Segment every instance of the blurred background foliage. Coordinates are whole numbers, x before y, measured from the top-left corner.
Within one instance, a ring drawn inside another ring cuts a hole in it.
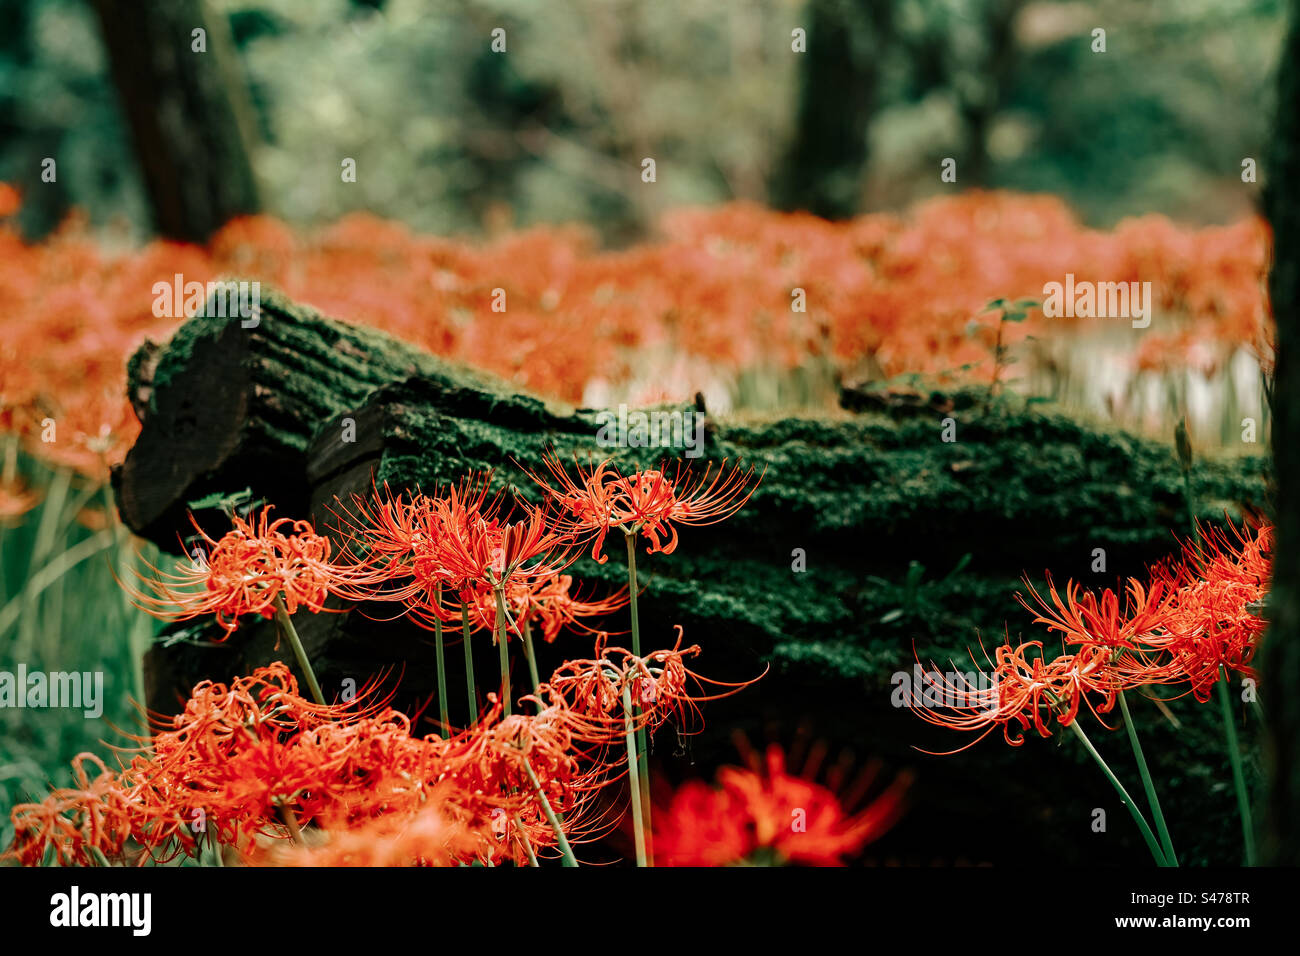
[[[265,211],[299,225],[329,221],[356,209],[403,221],[421,231],[474,235],[545,222],[584,221],[615,243],[638,239],[664,206],[746,199],[838,217],[905,206],[925,196],[977,187],[1053,192],[1068,200],[1088,225],[1109,226],[1123,216],[1157,212],[1193,222],[1229,222],[1252,210],[1240,180],[1242,158],[1258,158],[1266,140],[1283,13],[1279,0],[1091,0],[785,0],[636,2],[625,0],[206,0],[206,17],[227,23],[257,127],[251,155]],[[150,207],[94,10],[86,0],[0,0],[0,178],[24,189],[21,226],[30,238],[48,233],[74,208],[131,242],[151,233]],[[657,162],[657,188],[639,189],[642,158]],[[946,156],[958,160],[956,184],[941,183],[938,168]],[[57,183],[40,183],[41,159],[58,157]],[[808,54],[791,52],[794,29],[808,30]],[[341,182],[340,162],[356,159],[357,182]],[[506,53],[491,51],[491,32],[506,29]],[[1106,52],[1093,53],[1092,30],[1106,29]]]

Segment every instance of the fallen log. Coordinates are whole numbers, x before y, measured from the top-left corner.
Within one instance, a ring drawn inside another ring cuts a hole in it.
[[[706,420],[698,468],[730,458],[754,463],[763,481],[743,510],[722,525],[686,529],[674,555],[640,555],[642,628],[648,647],[672,644],[674,625],[705,650],[698,669],[719,680],[742,681],[772,667],[768,677],[736,698],[709,704],[708,718],[762,737],[764,724],[813,721],[818,734],[897,762],[914,761],[913,742],[935,750],[959,746],[890,703],[892,675],[911,669],[915,654],[941,661],[987,633],[1029,623],[1012,598],[1021,572],[1105,583],[1167,553],[1186,522],[1183,476],[1170,446],[1099,427],[1011,398],[989,403],[981,391],[962,391],[897,403],[846,393],[845,410],[822,419]],[[528,499],[538,493],[521,469],[538,470],[543,451],[647,463],[683,450],[600,446],[602,418],[597,410],[559,408],[385,337],[271,296],[257,330],[219,319],[194,318],[165,345],[141,352],[132,364],[130,386],[143,420],[143,433],[114,478],[125,523],[165,549],[176,551],[189,503],[209,493],[250,488],[285,516],[310,516],[320,529],[331,525],[339,502],[379,484],[430,489],[484,469]],[[434,686],[430,635],[380,606],[296,619],[326,692],[382,673],[401,674],[399,701],[410,708],[430,700]],[[202,628],[172,629],[146,658],[149,705],[165,712],[200,678],[223,679],[286,654],[269,626],[256,621],[216,647]],[[1028,768],[1046,766],[1076,789],[1067,799],[1106,806],[1105,792],[1071,753],[1016,762],[999,743],[988,741],[981,764],[955,758],[928,770],[951,785],[928,791],[949,815],[967,813],[956,795],[973,786],[998,806],[1013,798],[1047,813]],[[1264,498],[1263,460],[1244,457],[1200,461],[1191,480],[1197,511],[1210,521]],[[598,588],[615,589],[625,580],[620,541],[607,564],[579,559],[572,573]],[[1181,715],[1191,727],[1155,759],[1189,762],[1197,714]],[[541,670],[590,647],[577,636],[542,651]],[[467,712],[465,692],[452,684],[452,715]],[[1063,854],[1079,852],[1064,835],[1049,840]],[[988,780],[990,765],[1007,769],[1006,780]],[[1021,822],[1041,842],[1041,819]],[[461,665],[458,648],[447,657],[451,674]],[[703,409],[686,405],[664,411],[690,415]],[[619,618],[604,625],[617,633],[628,625]],[[207,514],[204,525],[220,531],[220,519]]]

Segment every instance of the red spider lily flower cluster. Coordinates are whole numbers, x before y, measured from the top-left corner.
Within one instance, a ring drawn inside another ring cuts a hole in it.
[[[295,681],[283,664],[275,664],[227,686],[205,682],[197,685],[183,712],[159,729],[119,772],[109,771],[99,759],[87,753],[76,760],[77,787],[56,791],[45,803],[18,805],[11,814],[17,837],[10,853],[23,864],[37,864],[51,848],[58,862],[93,865],[96,853],[112,861],[166,860],[197,847],[197,832],[212,827],[223,843],[240,848],[277,814],[280,805],[296,805],[301,797],[319,808],[334,788],[350,785],[340,764],[347,761],[345,734],[352,728],[374,729],[374,721],[403,722],[401,715],[376,713],[376,708],[321,707],[299,697]],[[89,759],[101,769],[95,780],[88,780],[82,766]]]
[[[839,866],[889,829],[900,817],[911,776],[902,773],[873,801],[856,813],[848,811],[833,786],[818,784],[808,767],[801,776],[789,773],[782,748],[772,744],[762,761],[752,754],[748,767],[730,767],[719,770],[716,788],[695,780],[677,788],[669,804],[658,812],[655,836],[656,853],[665,865],[682,866],[752,865],[773,858],[780,863],[815,866]],[[854,789],[864,794],[872,781],[870,773]]]
[[[472,862],[526,864],[538,857],[555,856],[557,839],[540,798],[563,818],[563,831],[570,844],[593,840],[616,824],[618,819],[596,801],[601,790],[621,777],[607,747],[623,730],[572,710],[563,694],[546,685],[520,703],[535,705],[535,713],[505,715],[496,697],[474,726],[449,737],[412,735],[409,718],[379,702],[367,688],[346,705],[317,705],[299,695],[296,682],[284,664],[276,663],[226,685],[204,682],[196,686],[182,713],[157,729],[127,764],[111,772],[98,757],[85,753],[75,760],[76,786],[57,790],[44,802],[18,805],[11,814],[16,838],[6,855],[24,865],[38,865],[50,855],[61,865],[164,862],[182,853],[197,855],[205,837],[233,849],[248,864],[293,865],[363,864],[456,865]],[[652,662],[640,661],[637,669],[671,683]],[[84,769],[88,761],[100,770],[93,778]],[[674,653],[651,655],[660,664]],[[555,683],[562,684],[569,674],[556,672]],[[675,692],[664,699],[689,699]]]
[[[724,683],[703,678],[686,665],[701,649],[685,646],[679,626],[674,647],[641,655],[607,645],[607,633],[580,626],[596,637],[594,657],[566,661],[511,710],[506,644],[501,644],[502,688],[463,730],[417,738],[408,717],[374,698],[373,686],[348,704],[312,703],[302,697],[286,665],[276,664],[227,685],[200,683],[180,715],[160,726],[116,772],[102,765],[92,780],[78,763],[77,786],[15,809],[12,857],[28,865],[52,855],[62,863],[139,862],[201,851],[193,822],[246,863],[402,862],[423,865],[512,862],[521,865],[562,854],[616,826],[621,812],[603,793],[628,774],[629,735],[674,723],[681,734],[696,732],[702,702],[735,693],[754,682]],[[338,553],[305,522],[232,516],[233,529],[216,541],[199,530],[208,550],[190,566],[153,582],[153,594],[136,596],[149,611],[172,621],[211,615],[229,637],[243,615],[321,611],[330,594],[349,601],[396,600],[415,619],[451,620],[455,599],[472,625],[527,638],[534,626],[548,642],[586,616],[609,614],[629,601],[627,588],[604,600],[581,600],[569,568],[579,540],[572,525],[549,508],[524,504],[507,513],[500,496],[489,495],[490,475],[476,475],[439,494],[375,492],[341,514],[345,543]],[[736,509],[737,478],[692,483],[687,471],[674,484],[648,477],[643,486],[662,503],[655,522],[715,519]],[[692,495],[675,494],[678,485],[695,489]]]
[[[666,466],[625,475],[608,459],[588,468],[576,465],[577,478],[571,477],[556,457],[549,453],[542,458],[551,479],[536,475],[531,476],[563,511],[562,526],[576,538],[592,540],[591,556],[602,564],[606,559],[603,543],[612,528],[629,536],[642,535],[648,540],[647,553],[672,554],[678,543],[677,525],[707,525],[722,521],[743,507],[759,484],[749,485],[755,471],[723,461],[719,466],[708,465],[702,473],[694,473],[680,459],[669,475]]]
[[[364,569],[331,561],[331,544],[327,538],[316,533],[308,522],[283,518],[270,520],[270,507],[264,507],[253,521],[233,514],[233,528],[215,541],[191,518],[205,546],[197,549],[192,562],[180,562],[174,572],[164,573],[155,568],[153,576],[141,578],[151,593],[133,594],[140,607],[163,620],[177,621],[212,615],[228,636],[238,627],[240,616],[251,613],[270,619],[281,601],[290,615],[303,606],[313,612],[325,610],[325,599],[332,594],[351,596],[375,578]]]
[[[1270,234],[1259,218],[1193,231],[1154,215],[1124,222],[1109,232],[1086,229],[1057,198],[976,191],[929,200],[903,216],[880,212],[838,224],[743,204],[673,211],[658,226],[656,239],[625,250],[600,250],[591,236],[572,228],[539,228],[480,244],[412,234],[398,225],[361,214],[313,232],[297,231],[267,216],[233,220],[204,246],[158,241],[125,253],[103,249],[76,218],[44,241],[25,242],[13,222],[17,193],[0,184],[0,431],[21,435],[32,454],[103,477],[135,439],[139,426],[125,398],[125,360],[147,337],[163,342],[183,319],[153,315],[149,290],[156,280],[179,273],[202,284],[231,273],[268,283],[326,312],[385,331],[448,358],[486,368],[532,391],[596,405],[601,387],[625,387],[633,404],[679,399],[707,381],[728,381],[754,367],[793,368],[814,357],[830,359],[842,371],[873,362],[886,378],[910,372],[989,379],[991,343],[968,334],[968,322],[994,297],[1039,297],[1044,284],[1072,273],[1081,281],[1151,280],[1161,308],[1186,317],[1168,333],[1146,334],[1134,361],[1138,368],[1213,366],[1263,338],[1269,322],[1264,283]],[[1025,322],[1003,331],[1017,341],[1061,322],[1032,311]],[[676,361],[644,375],[644,358],[668,341]],[[809,312],[793,314],[787,304],[794,286],[808,290]],[[496,288],[510,292],[509,314],[491,310]],[[58,422],[58,441],[39,441],[45,418]]]
[[[1164,613],[1162,647],[1171,659],[1168,684],[1186,682],[1197,701],[1206,702],[1221,670],[1257,680],[1251,663],[1267,625],[1261,611],[1270,589],[1274,530],[1266,524],[1252,531],[1242,528],[1200,530],[1199,540],[1185,544],[1182,561],[1159,570],[1172,594]]]
[[[182,713],[157,730],[130,762],[114,773],[92,754],[76,760],[77,785],[54,792],[44,803],[19,805],[11,812],[16,838],[7,855],[25,865],[37,865],[50,853],[61,865],[164,861],[182,853],[196,853],[206,832],[250,863],[305,862],[356,857],[366,838],[383,836],[406,863],[454,865],[474,861],[526,861],[529,853],[553,856],[555,837],[542,818],[526,764],[557,811],[565,813],[568,838],[580,841],[593,826],[583,796],[594,789],[593,774],[579,774],[563,710],[555,704],[534,715],[502,717],[499,706],[489,709],[473,729],[448,738],[412,736],[409,719],[364,691],[348,704],[319,706],[300,696],[286,665],[276,663],[226,685],[205,682],[197,686]],[[298,842],[294,832],[311,824],[316,850]],[[92,780],[84,766],[89,761],[100,771]],[[295,848],[286,860],[280,855],[291,841]],[[526,826],[528,847],[519,838]]]
[[[571,592],[573,577],[560,573],[573,562],[571,535],[557,529],[546,510],[520,503],[517,511],[507,515],[500,495],[489,496],[491,473],[473,475],[444,493],[393,493],[387,488],[367,496],[355,496],[350,508],[340,509],[341,529],[348,537],[347,552],[370,585],[354,587],[349,594],[356,599],[376,599],[405,602],[410,618],[424,626],[460,621],[463,607],[473,630],[493,628],[496,615],[496,593],[499,589],[510,616],[507,631],[519,636],[525,623],[536,624],[550,642],[566,624],[613,612],[626,602],[618,596],[584,602]]]
[[[626,649],[607,647],[598,639],[595,658],[564,661],[549,681],[549,688],[562,700],[577,723],[575,737],[595,743],[613,742],[623,735],[627,727],[655,729],[671,721],[682,735],[697,732],[700,703],[729,696],[757,682],[764,674],[745,682],[727,683],[704,678],[687,667],[685,661],[701,654],[699,645],[682,648],[683,630],[678,626],[675,647],[638,657]],[[622,704],[624,687],[639,712],[627,716]]]
[[[1050,660],[1041,641],[1014,643],[1008,639],[994,651],[990,683],[978,686],[965,676],[940,676],[928,691],[914,690],[911,705],[923,720],[952,729],[981,732],[977,741],[998,728],[1008,743],[1018,747],[1030,727],[1042,737],[1051,736],[1053,726],[1068,727],[1085,707],[1097,717],[1110,713],[1124,690],[1160,686],[1184,689],[1202,703],[1209,700],[1215,683],[1231,672],[1255,680],[1251,661],[1267,624],[1260,611],[1271,584],[1273,528],[1266,524],[1253,528],[1199,529],[1196,539],[1183,544],[1181,558],[1151,567],[1149,584],[1131,578],[1121,594],[1107,588],[1099,594],[1069,581],[1061,594],[1049,577],[1046,597],[1029,585],[1029,598],[1018,599],[1049,632],[1059,635],[1063,652]],[[942,706],[932,706],[927,697],[936,697]]]
[[[604,618],[627,606],[629,592],[624,588],[604,598],[581,599],[574,589],[581,587],[570,574],[556,574],[549,578],[513,585],[502,590],[507,611],[506,628],[509,635],[521,638],[526,627],[549,643],[554,643],[565,630],[583,631],[595,635],[599,633],[585,623],[585,619]],[[490,631],[494,628],[497,611],[494,594],[486,589],[465,591],[473,602],[466,606],[471,632]],[[450,623],[459,612],[438,604],[429,607],[412,609],[411,618],[427,626],[430,617],[436,615],[445,623]]]

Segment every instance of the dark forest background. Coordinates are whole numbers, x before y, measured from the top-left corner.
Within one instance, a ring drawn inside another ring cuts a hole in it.
[[[585,221],[616,243],[642,235],[662,206],[746,199],[838,218],[869,210],[901,208],[926,195],[979,187],[1051,192],[1066,198],[1089,225],[1108,226],[1124,216],[1158,212],[1191,222],[1227,222],[1251,210],[1239,178],[1243,158],[1259,158],[1267,140],[1284,11],[1280,0],[1092,0],[768,0],[647,3],[630,0],[205,0],[0,0],[0,180],[26,187],[21,227],[34,238],[54,228],[74,207],[125,238],[210,229],[203,219],[256,208],[300,225],[330,220],[356,209],[404,221],[421,231],[470,235],[544,222]],[[149,158],[188,150],[197,156],[190,180],[220,176],[227,197],[177,225],[168,186],[149,179]],[[207,54],[161,63],[147,61],[169,30],[187,36],[194,24],[206,24]],[[184,90],[173,116],[148,116],[160,88]],[[657,159],[659,189],[632,190],[646,156]],[[58,157],[58,182],[37,190],[43,157]],[[357,181],[343,186],[338,169],[344,157],[357,160]],[[506,30],[506,54],[492,52],[489,37],[497,27]],[[944,158],[957,160],[957,183],[939,181]],[[795,28],[806,30],[809,54],[791,53]],[[1105,29],[1105,53],[1092,51],[1096,28]]]

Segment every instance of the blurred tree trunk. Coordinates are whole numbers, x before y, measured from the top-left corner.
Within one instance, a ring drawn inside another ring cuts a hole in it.
[[[1300,698],[1295,691],[1300,682],[1300,2],[1292,1],[1289,33],[1279,60],[1277,123],[1267,174],[1266,208],[1274,233],[1274,260],[1270,280],[1270,296],[1276,324],[1277,362],[1273,398],[1273,448],[1277,486],[1277,540],[1270,614],[1273,622],[1263,647],[1263,702],[1266,714],[1270,785],[1265,823],[1264,862],[1292,865],[1300,863]]]
[[[226,25],[219,17],[209,17],[202,0],[91,0],[98,16],[113,76],[132,135],[157,229],[170,238],[203,242],[232,216],[259,211],[260,203],[249,154],[254,139],[251,106],[239,73]],[[203,30],[203,52],[195,50],[197,30]]]
[[[856,212],[868,156],[868,125],[875,109],[879,75],[878,64],[892,30],[892,3],[887,0],[810,0],[808,5],[807,50],[802,56],[802,72],[797,121],[792,141],[772,192],[774,204],[783,209],[804,209],[830,219],[848,218]]]
[[[985,46],[985,57],[974,82],[963,82],[955,68],[948,81],[956,96],[963,129],[964,157],[959,167],[959,182],[967,186],[987,186],[989,176],[989,135],[993,120],[1005,100],[1015,61],[1015,22],[1025,0],[994,0],[983,9],[983,30]]]

